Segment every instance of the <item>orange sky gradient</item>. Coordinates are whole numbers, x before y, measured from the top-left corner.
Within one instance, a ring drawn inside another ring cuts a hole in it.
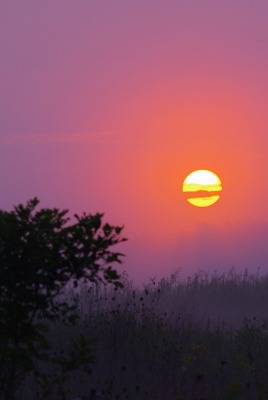
[[[72,212],[104,212],[107,222],[125,225],[125,236],[130,240],[121,247],[126,256],[123,267],[136,282],[143,282],[150,276],[165,277],[177,268],[182,268],[182,275],[186,276],[200,269],[227,271],[233,266],[242,269],[268,271],[268,248],[265,238],[268,232],[267,198],[268,188],[266,183],[268,136],[268,82],[267,78],[268,52],[267,2],[261,1],[176,1],[137,0],[105,2],[57,0],[40,3],[13,1],[0,4],[1,91],[0,96],[0,175],[2,192],[0,208],[8,209],[37,195],[43,206],[67,208]],[[181,191],[184,178],[195,169],[210,169],[221,178],[223,188],[220,198],[213,206],[201,209],[190,205]]]

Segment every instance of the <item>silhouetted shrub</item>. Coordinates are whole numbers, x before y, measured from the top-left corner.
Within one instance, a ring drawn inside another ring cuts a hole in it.
[[[0,211],[0,393],[4,399],[11,400],[16,399],[16,393],[22,384],[27,374],[34,373],[39,384],[45,388],[47,397],[53,385],[63,380],[66,373],[81,366],[88,367],[93,360],[91,348],[92,340],[82,336],[70,347],[68,354],[63,351],[51,353],[46,333],[49,328],[48,322],[60,321],[66,324],[74,324],[78,318],[75,305],[70,304],[59,296],[68,282],[72,281],[75,287],[81,281],[95,283],[99,282],[113,284],[116,288],[122,286],[119,275],[112,266],[113,263],[121,263],[121,253],[111,251],[109,248],[127,239],[119,237],[123,228],[102,223],[103,214],[90,215],[85,213],[81,216],[75,215],[75,223],[71,224],[67,216],[68,210],[50,209],[35,210],[40,201],[35,197],[24,206],[20,204],[12,212]],[[39,368],[40,362],[57,366],[58,375]]]

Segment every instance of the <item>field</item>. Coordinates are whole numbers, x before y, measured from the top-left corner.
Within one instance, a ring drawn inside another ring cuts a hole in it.
[[[70,340],[82,334],[87,338],[97,339],[92,343],[95,359],[89,371],[70,374],[65,381],[55,381],[47,395],[47,399],[86,400],[100,399],[107,400],[198,400],[268,399],[268,275],[250,274],[246,271],[241,274],[233,269],[224,274],[199,272],[186,280],[181,280],[179,271],[158,282],[152,279],[138,289],[124,274],[124,288],[116,290],[107,287],[83,286],[78,290],[69,288],[64,295],[78,306],[81,319],[78,326],[67,328],[58,324],[51,324],[49,334],[55,348],[55,353],[64,353],[68,348]],[[20,399],[42,399],[42,395],[33,378],[29,377],[20,393]],[[56,371],[51,371],[52,376],[57,376]]]

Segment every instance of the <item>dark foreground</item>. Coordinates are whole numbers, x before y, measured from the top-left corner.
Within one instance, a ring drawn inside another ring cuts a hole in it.
[[[251,276],[246,273],[240,275],[231,270],[230,274],[209,276],[203,273],[198,274],[186,282],[182,282],[176,274],[157,283],[152,281],[141,289],[137,289],[126,278],[124,288],[118,291],[83,287],[80,292],[69,291],[65,294],[80,307],[81,321],[78,327],[65,328],[59,325],[51,325],[50,336],[54,346],[55,354],[67,351],[70,341],[82,333],[88,338],[97,338],[92,344],[95,356],[95,362],[91,364],[89,371],[68,374],[57,381],[57,370],[50,371],[53,378],[42,391],[33,377],[28,378],[18,396],[19,400],[61,399],[145,400],[247,400],[268,399],[268,333],[267,329],[268,313],[268,276]]]

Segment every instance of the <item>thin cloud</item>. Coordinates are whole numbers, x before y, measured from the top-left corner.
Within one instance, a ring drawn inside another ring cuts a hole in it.
[[[91,143],[101,143],[105,142],[113,137],[113,134],[109,132],[99,132],[95,133],[68,133],[46,134],[18,134],[0,135],[0,144],[13,144],[15,145],[20,144],[42,144],[65,143],[72,143],[76,144]]]

